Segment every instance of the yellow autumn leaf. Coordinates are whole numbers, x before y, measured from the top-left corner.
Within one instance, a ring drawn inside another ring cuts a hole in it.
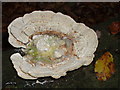
[[[96,61],[94,70],[96,73],[97,79],[100,80],[105,81],[109,78],[111,77],[111,76],[115,71],[114,65],[115,66],[113,61],[113,57],[111,53],[109,52],[107,52],[105,53]]]

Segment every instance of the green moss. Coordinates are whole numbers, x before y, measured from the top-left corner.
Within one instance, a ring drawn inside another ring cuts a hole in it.
[[[43,52],[38,51],[37,48],[32,44],[34,43],[32,43],[28,45],[28,47],[25,52],[27,52],[25,53],[33,57],[32,60],[40,61],[45,63],[49,63],[49,64],[53,62],[48,58],[52,58],[55,50],[57,47],[56,46],[50,47],[51,48],[47,51]]]
[[[56,58],[54,56],[54,52],[58,47],[59,49],[59,45],[57,44],[53,45],[54,41],[58,41],[58,37],[52,36],[51,38],[47,38],[49,39],[45,41],[50,45],[52,46],[50,47],[49,48],[47,51],[38,51],[38,50],[35,44],[34,45],[34,41],[33,41],[27,45],[29,47],[27,47],[25,52],[27,53],[25,54],[32,56],[32,59],[30,60],[42,61],[40,62],[49,63],[53,63],[53,60],[49,59],[50,58]],[[61,44],[63,42],[60,41],[57,43]]]

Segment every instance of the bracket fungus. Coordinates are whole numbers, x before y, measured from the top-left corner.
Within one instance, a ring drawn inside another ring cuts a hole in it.
[[[69,16],[63,14],[59,12],[55,13],[51,11],[33,11],[32,13],[26,14],[22,17],[17,18],[11,22],[12,23],[8,26],[8,30],[9,36],[8,40],[11,45],[16,48],[21,48],[22,52],[26,53],[24,54],[26,55],[22,55],[19,53],[12,54],[10,58],[19,76],[25,79],[36,79],[40,77],[46,77],[50,76],[56,79],[62,77],[60,76],[65,76],[67,71],[71,71],[79,68],[83,65],[88,65],[92,62],[94,57],[94,53],[98,45],[97,35],[96,34],[93,30],[82,23],[77,23]]]

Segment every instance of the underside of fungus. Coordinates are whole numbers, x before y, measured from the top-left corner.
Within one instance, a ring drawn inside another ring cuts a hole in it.
[[[82,23],[77,23],[70,17],[61,13],[55,13],[51,11],[34,11],[34,12],[27,14],[26,14],[22,17],[17,18],[13,21],[11,23],[8,27],[9,38],[8,39],[9,43],[13,46],[17,48],[21,48],[21,49],[24,54],[23,56],[19,53],[12,54],[10,58],[19,76],[25,79],[36,79],[40,77],[46,77],[50,76],[56,79],[66,75],[66,72],[69,71],[80,68],[83,65],[88,65],[92,62],[94,57],[94,53],[97,47],[98,43],[97,36],[95,32],[93,30],[86,26]]]

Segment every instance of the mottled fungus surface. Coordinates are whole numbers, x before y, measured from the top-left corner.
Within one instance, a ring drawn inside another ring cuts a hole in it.
[[[8,27],[9,38],[8,39],[9,43],[16,48],[21,48],[21,49],[25,54],[23,57],[20,53],[16,53],[12,55],[11,55],[10,59],[11,59],[14,66],[19,76],[25,79],[36,79],[40,77],[46,77],[50,76],[56,79],[66,75],[66,72],[69,71],[80,68],[83,65],[88,65],[92,62],[94,57],[94,53],[97,47],[98,43],[96,32],[82,23],[77,23],[70,17],[59,12],[55,13],[51,11],[33,11],[32,13],[26,14],[22,17],[17,18],[11,22],[11,23]]]

